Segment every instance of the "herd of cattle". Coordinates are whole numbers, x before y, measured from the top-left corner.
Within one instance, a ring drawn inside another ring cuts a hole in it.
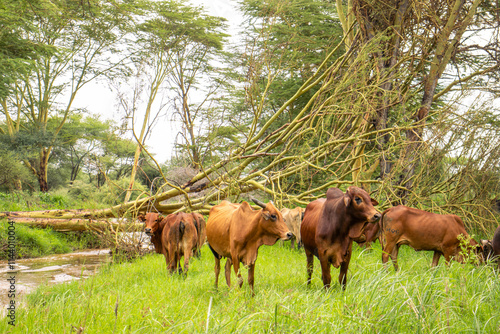
[[[144,232],[149,235],[157,253],[164,254],[169,272],[187,273],[191,255],[199,256],[201,248],[206,241],[215,258],[215,284],[217,288],[220,269],[220,260],[226,257],[225,270],[226,283],[230,287],[231,265],[238,278],[239,287],[244,283],[239,269],[241,263],[248,268],[248,283],[253,291],[255,263],[260,245],[273,245],[279,240],[289,240],[296,241],[298,246],[304,248],[307,260],[307,283],[310,284],[315,256],[319,259],[324,287],[328,288],[331,283],[330,265],[340,269],[339,282],[345,289],[353,241],[359,244],[369,244],[378,239],[383,247],[382,262],[386,264],[390,256],[396,271],[398,250],[401,245],[408,245],[417,250],[434,251],[432,265],[436,266],[442,254],[448,264],[452,258],[463,263],[464,245],[468,252],[474,251],[482,261],[497,256],[500,269],[500,227],[496,229],[492,240],[482,240],[479,244],[469,236],[461,219],[455,215],[440,215],[401,205],[387,209],[382,214],[374,208],[378,204],[365,190],[352,186],[344,192],[337,188],[329,188],[325,197],[309,203],[306,208],[284,209],[280,211],[270,202],[266,204],[252,199],[261,209],[256,211],[245,201],[239,204],[223,201],[211,208],[207,223],[201,214],[181,212],[164,217],[152,211],[137,217],[146,224]],[[180,264],[184,256],[184,270]]]

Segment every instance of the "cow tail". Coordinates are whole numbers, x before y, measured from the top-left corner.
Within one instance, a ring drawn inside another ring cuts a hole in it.
[[[183,221],[180,221],[179,226],[179,240],[182,240],[184,233],[185,229],[185,225]]]

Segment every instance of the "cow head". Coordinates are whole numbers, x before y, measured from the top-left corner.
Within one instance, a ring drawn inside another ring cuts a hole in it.
[[[162,220],[164,218],[157,213],[149,212],[145,214],[147,215],[139,215],[137,218],[145,223],[144,233],[145,232],[148,236],[154,236],[154,233],[158,230],[160,226],[160,223]]]
[[[382,216],[380,212],[375,209],[374,205],[378,205],[377,201],[371,198],[367,192],[359,187],[351,186],[346,191],[343,198],[344,204],[347,210],[355,222],[350,228],[349,235],[352,238],[359,238],[361,235],[367,223],[376,223]]]
[[[278,240],[290,240],[294,235],[289,230],[283,219],[281,212],[274,206],[272,202],[265,204],[255,199],[252,199],[256,204],[262,208],[261,213],[260,211],[261,218],[259,221],[260,225],[264,231],[264,244],[268,245],[272,245]]]
[[[494,257],[494,252],[492,242],[491,240],[480,240],[480,244],[481,244],[483,250],[482,254],[484,262],[486,262],[492,258]]]

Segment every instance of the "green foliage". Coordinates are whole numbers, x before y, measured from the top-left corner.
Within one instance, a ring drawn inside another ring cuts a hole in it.
[[[21,188],[23,184],[33,187],[35,186],[36,182],[34,178],[20,161],[15,151],[11,151],[0,149],[0,191],[8,191]]]
[[[169,0],[151,3],[151,8],[154,18],[150,19],[146,22],[138,25],[139,30],[147,33],[149,41],[149,45],[154,52],[161,50],[165,51],[186,48],[187,45],[194,44],[204,45],[210,48],[222,49],[222,39],[228,35],[215,32],[223,28],[225,19],[204,14],[202,9],[186,5],[180,1]]]
[[[108,182],[90,197],[97,202],[109,203],[115,205],[123,202],[125,198],[126,191],[129,185],[130,179],[126,177],[119,179],[115,181]],[[138,181],[134,182],[134,186],[130,200],[135,200],[147,196],[148,189]]]
[[[348,288],[342,292],[336,280],[329,292],[323,290],[317,259],[311,287],[306,286],[305,254],[275,245],[261,247],[255,270],[255,297],[248,289],[246,269],[241,270],[245,281],[242,289],[236,287],[228,288],[221,273],[219,291],[214,290],[213,256],[208,247],[203,247],[201,259],[192,259],[187,278],[168,274],[163,256],[157,254],[146,256],[133,262],[101,267],[100,272],[91,278],[60,285],[41,287],[26,297],[26,306],[18,309],[15,332],[68,332],[73,328],[83,328],[90,333],[137,331],[144,333],[172,332],[179,333],[350,333],[467,332],[496,333],[500,328],[500,315],[495,307],[500,301],[500,280],[493,267],[465,265],[454,262],[449,266],[442,265],[430,269],[432,254],[428,252],[416,252],[408,247],[402,247],[400,251],[401,271],[397,273],[383,268],[380,261],[381,249],[377,244],[372,251],[364,251],[355,245],[348,275]],[[5,321],[1,321],[0,331],[11,329]],[[338,269],[332,268],[332,276],[337,277]],[[232,283],[237,281],[232,272]]]
[[[96,191],[96,187],[93,185],[89,183],[79,180],[75,180],[68,188],[68,195],[77,200],[82,201],[87,201],[94,195]]]
[[[2,0],[0,3],[0,74],[0,99],[6,98],[12,91],[12,84],[16,81],[18,77],[26,74],[32,64],[33,60],[37,59],[40,55],[48,52],[50,48],[46,47],[45,42],[35,43],[23,35],[23,31],[35,29],[31,16],[30,5],[34,1],[20,0]]]

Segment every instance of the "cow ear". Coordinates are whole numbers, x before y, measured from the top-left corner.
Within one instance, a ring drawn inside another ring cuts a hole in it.
[[[264,211],[264,209],[261,213],[262,217],[266,220],[270,220],[271,218],[271,216],[269,212],[268,211]]]
[[[350,205],[351,201],[351,195],[349,191],[349,188],[348,188],[345,193],[344,198],[343,198],[345,206],[348,207]]]
[[[145,222],[145,220],[146,220],[144,215],[142,214],[141,214],[137,216],[137,219],[143,222]]]
[[[379,204],[378,201],[374,200],[376,199],[370,198],[371,202],[373,206],[377,206]]]

